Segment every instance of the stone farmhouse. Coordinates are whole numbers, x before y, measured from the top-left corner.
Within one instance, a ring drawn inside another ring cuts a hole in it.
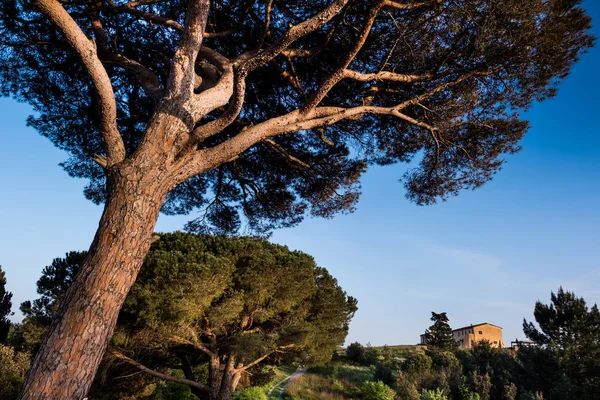
[[[500,327],[486,322],[474,325],[466,326],[452,331],[454,340],[460,348],[472,348],[476,342],[483,341],[488,341],[492,347],[499,348],[504,348],[505,346],[502,336],[502,328]],[[425,345],[427,341],[424,333],[421,337],[420,344]]]

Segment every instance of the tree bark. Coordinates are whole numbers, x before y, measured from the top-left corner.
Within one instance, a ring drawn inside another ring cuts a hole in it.
[[[236,386],[239,381],[239,377],[240,373],[235,369],[235,357],[231,355],[227,358],[227,362],[221,380],[220,388],[218,396],[218,400],[231,400],[234,391]]]
[[[20,399],[82,400],[88,392],[113,331],[121,307],[149,249],[153,232],[160,209],[170,188],[165,185],[168,180],[163,177],[159,168],[142,168],[126,161],[121,166],[116,166],[107,172],[109,195],[97,232],[85,262],[61,304],[58,314],[41,347],[25,380]]]
[[[208,384],[210,388],[209,396],[209,400],[219,400],[219,391],[221,383],[220,360],[218,354],[210,355],[209,364],[209,380]]]

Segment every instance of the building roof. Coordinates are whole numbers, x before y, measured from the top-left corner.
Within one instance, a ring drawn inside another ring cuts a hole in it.
[[[492,324],[485,322],[483,323],[481,323],[473,325],[466,326],[456,329],[455,328],[452,332],[458,331],[470,328],[478,327],[479,326],[488,325],[496,327],[502,329],[502,327]]]

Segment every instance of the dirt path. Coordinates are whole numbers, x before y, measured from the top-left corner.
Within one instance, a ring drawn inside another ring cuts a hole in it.
[[[270,400],[273,392],[279,391],[278,400],[283,400],[283,395],[287,387],[293,379],[304,374],[307,370],[307,368],[303,368],[297,370],[292,374],[278,382],[271,388],[267,394],[267,398]]]

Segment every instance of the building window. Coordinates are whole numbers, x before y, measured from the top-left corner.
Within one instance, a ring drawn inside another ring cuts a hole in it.
[[[481,335],[484,333],[480,330],[479,333]]]

